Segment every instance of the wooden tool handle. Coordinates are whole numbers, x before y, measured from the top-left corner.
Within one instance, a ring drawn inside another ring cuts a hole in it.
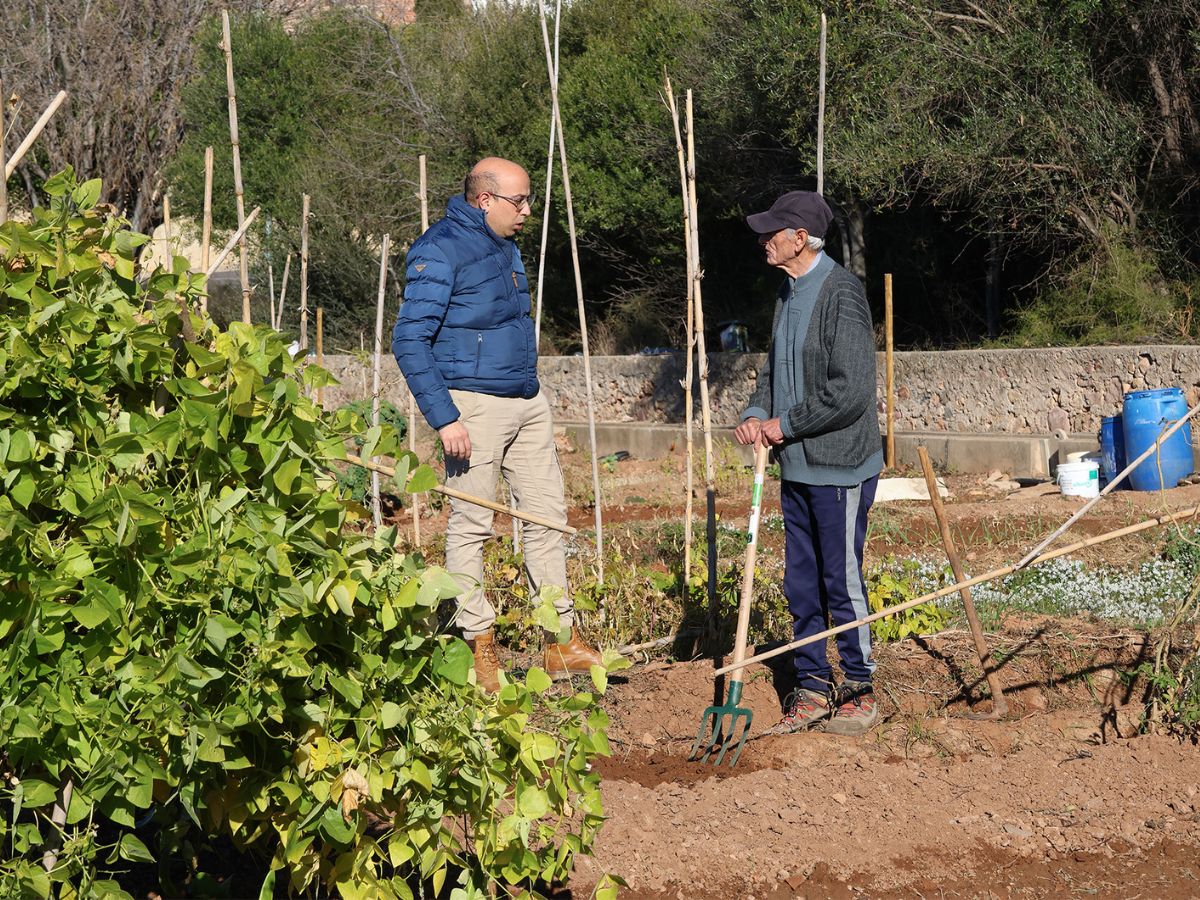
[[[555,530],[565,534],[573,535],[577,533],[576,529],[564,523],[556,523],[537,515],[520,511],[486,499],[471,495],[443,485],[436,485],[429,490],[497,512],[503,513],[520,520]],[[347,454],[346,461],[365,469],[393,477],[396,473],[394,468],[385,465],[364,460],[354,454]]]
[[[750,613],[753,596],[753,588],[759,523],[761,519],[761,507],[766,465],[769,451],[765,444],[758,444],[756,448],[755,471],[749,525],[749,538],[746,550],[734,650],[734,665],[741,663],[745,657]],[[742,681],[741,671],[739,668],[731,677],[731,681]]]

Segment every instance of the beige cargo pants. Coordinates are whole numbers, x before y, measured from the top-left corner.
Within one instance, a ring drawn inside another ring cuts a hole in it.
[[[562,472],[558,461],[549,402],[541,392],[531,399],[497,397],[479,393],[454,390],[449,391],[471,440],[470,462],[446,458],[446,485],[487,500],[495,500],[498,473],[504,476],[516,508],[565,525],[567,519]],[[493,514],[490,510],[453,498],[446,536],[446,569],[457,577],[463,589],[456,621],[468,640],[492,629],[497,613],[483,591],[483,546],[492,535]],[[565,552],[562,532],[528,523],[522,523],[524,562],[534,595],[544,584],[563,588],[556,605],[562,629],[574,624],[573,604],[567,591]]]

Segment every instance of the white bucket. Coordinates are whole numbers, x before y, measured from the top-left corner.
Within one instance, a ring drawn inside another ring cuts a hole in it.
[[[1062,495],[1090,498],[1098,496],[1099,492],[1099,468],[1095,460],[1083,460],[1085,461],[1060,464],[1057,470],[1057,477]]]

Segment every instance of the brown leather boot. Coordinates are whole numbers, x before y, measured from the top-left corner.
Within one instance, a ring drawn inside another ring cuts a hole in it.
[[[467,642],[474,654],[474,663],[478,686],[487,693],[493,694],[499,691],[498,673],[501,668],[492,631],[488,631]]]
[[[602,655],[587,645],[580,637],[576,628],[572,627],[570,640],[564,643],[554,642],[547,644],[544,651],[544,669],[555,680],[565,679],[574,674],[589,674],[591,665],[602,665]]]

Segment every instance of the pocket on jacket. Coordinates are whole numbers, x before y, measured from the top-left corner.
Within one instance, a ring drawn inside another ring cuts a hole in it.
[[[477,333],[476,351],[474,371],[474,375],[477,379],[480,373],[481,362],[483,350],[483,332]]]

